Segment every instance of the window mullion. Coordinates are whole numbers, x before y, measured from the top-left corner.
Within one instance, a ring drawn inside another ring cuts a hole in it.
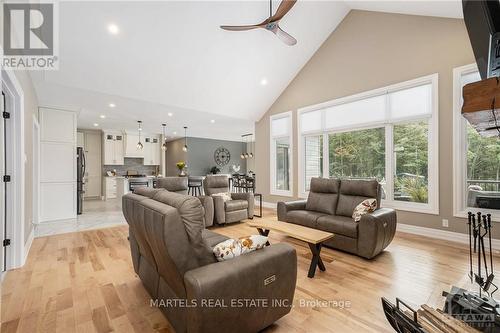
[[[385,171],[386,185],[385,192],[386,190],[386,200],[390,201],[394,201],[394,144],[393,125],[388,123],[385,127],[385,163],[386,167]]]

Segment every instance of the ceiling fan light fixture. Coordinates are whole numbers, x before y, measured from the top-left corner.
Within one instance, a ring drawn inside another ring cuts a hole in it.
[[[228,26],[226,25],[220,26],[221,29],[231,31],[242,31],[251,30],[259,28],[262,28],[271,32],[275,34],[281,41],[290,46],[296,45],[297,40],[293,37],[284,31],[279,27],[279,23],[282,18],[288,13],[295,4],[297,0],[282,0],[279,6],[273,16],[272,11],[272,0],[270,0],[270,10],[269,17],[265,20],[259,24],[252,25],[236,26]]]

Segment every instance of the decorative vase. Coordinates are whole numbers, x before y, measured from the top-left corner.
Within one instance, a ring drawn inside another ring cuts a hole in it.
[[[186,176],[185,169],[181,169],[180,172],[179,176],[181,177],[185,177]]]

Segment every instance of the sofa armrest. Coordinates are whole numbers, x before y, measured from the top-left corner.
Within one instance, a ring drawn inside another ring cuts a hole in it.
[[[214,211],[214,221],[218,224],[225,224],[225,206],[223,198],[220,196],[213,196],[212,199],[213,199]]]
[[[212,197],[210,196],[198,196],[197,198],[199,199],[203,206],[205,211],[205,227],[208,227],[213,225],[214,217],[214,201]]]
[[[254,207],[255,203],[254,194],[252,193],[248,193],[244,192],[246,193],[231,193],[231,198],[234,200],[244,200],[248,201],[248,207],[247,211],[248,213],[248,218],[253,218],[254,214]]]
[[[286,220],[286,216],[289,211],[296,210],[305,210],[306,208],[306,200],[297,200],[299,201],[282,202],[278,202],[277,207],[277,209],[278,221],[288,222]]]
[[[297,259],[295,249],[288,244],[281,243],[234,258],[230,260],[206,265],[187,272],[184,277],[188,303],[197,305],[188,309],[188,332],[257,332],[268,326],[291,310],[297,275]],[[247,303],[247,301],[259,301],[258,306]]]
[[[358,254],[363,257],[369,259],[374,257],[388,246],[392,240],[395,234],[397,221],[396,211],[394,209],[384,208],[376,209],[373,213],[363,215],[359,222],[358,235]]]

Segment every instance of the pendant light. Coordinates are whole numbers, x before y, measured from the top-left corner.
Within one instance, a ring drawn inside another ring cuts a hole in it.
[[[243,135],[241,139],[242,145],[242,152],[240,156],[241,159],[245,159],[245,154],[243,152]]]
[[[143,121],[138,121],[139,140],[136,147],[137,147],[137,150],[141,150],[143,149],[143,145],[141,141],[142,122]]]
[[[185,134],[185,144],[182,149],[185,152],[189,151],[188,150],[187,141],[187,126],[184,126]]]
[[[162,130],[164,141],[162,144],[162,147],[161,147],[163,151],[166,151],[167,149],[166,129],[166,125],[164,122],[162,125]]]
[[[253,153],[253,134],[251,134],[250,141],[250,150],[249,157],[252,158],[253,158],[254,154]]]
[[[245,135],[245,159],[248,159],[249,157],[248,150],[247,152],[248,148],[248,135]]]

